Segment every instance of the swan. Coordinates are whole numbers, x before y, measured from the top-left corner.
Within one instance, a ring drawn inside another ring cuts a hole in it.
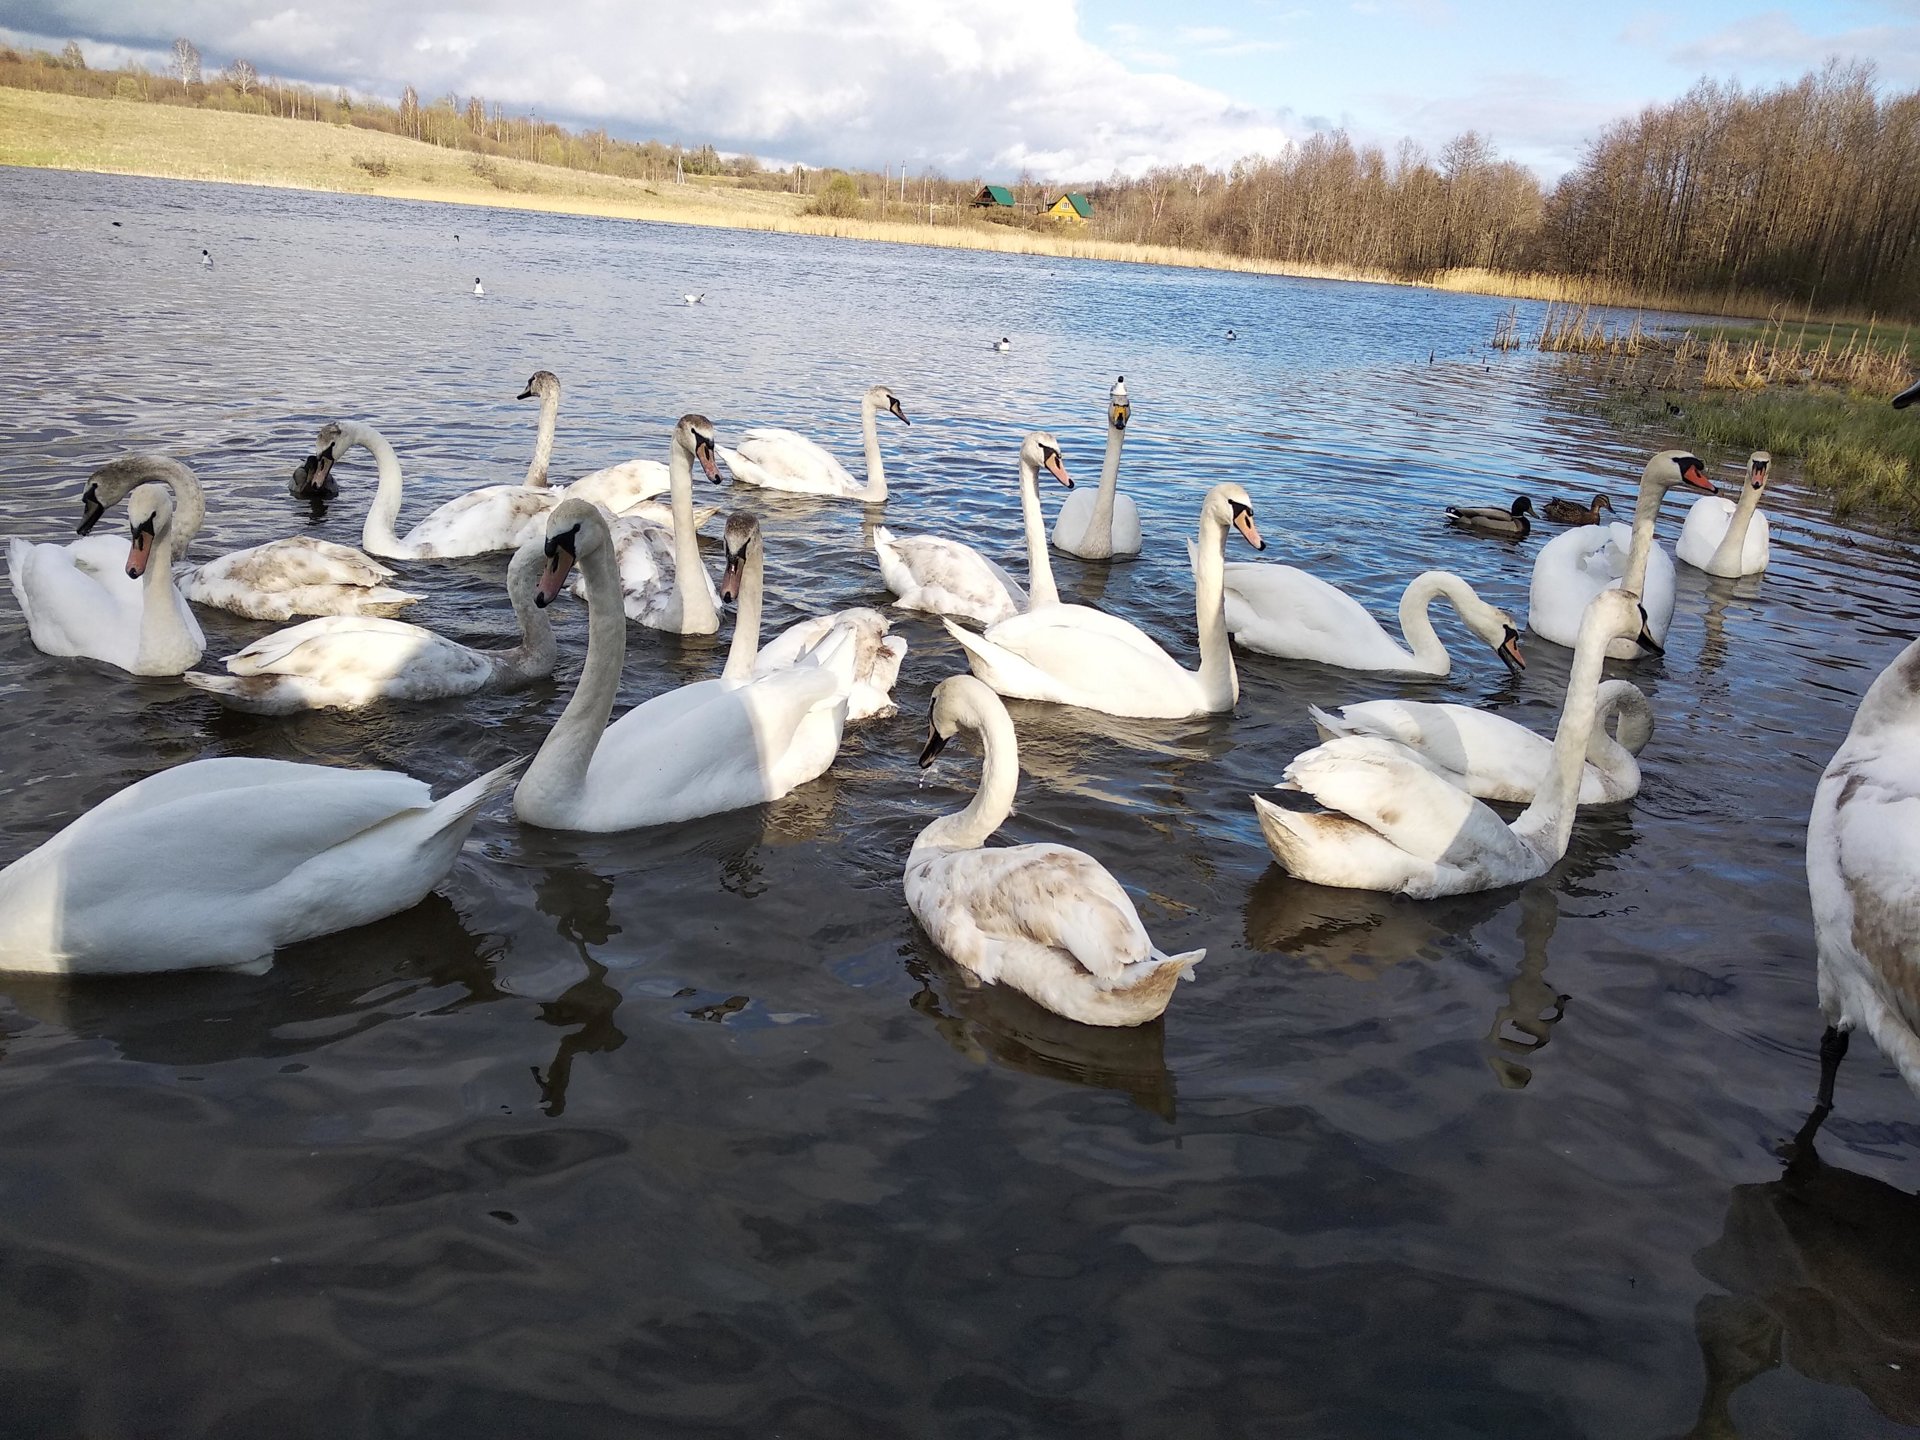
[[[1042,575],[1035,575],[1035,607],[976,635],[946,621],[942,622],[967,653],[972,672],[1002,695],[1065,704],[1125,717],[1173,719],[1230,711],[1237,701],[1238,685],[1224,617],[1223,554],[1229,525],[1257,549],[1265,548],[1254,521],[1252,501],[1243,487],[1229,481],[1210,489],[1201,511],[1195,590],[1201,664],[1197,672],[1187,670],[1134,624],[1086,607],[1053,601],[1050,572],[1044,575],[1048,601],[1040,600]]]
[[[1529,626],[1542,638],[1563,646],[1573,645],[1588,603],[1601,590],[1616,585],[1639,593],[1649,618],[1647,633],[1663,644],[1674,606],[1674,573],[1671,561],[1655,542],[1654,525],[1665,492],[1683,484],[1708,494],[1716,493],[1699,458],[1684,450],[1667,450],[1652,456],[1642,472],[1632,525],[1584,526],[1561,533],[1541,548],[1534,561],[1529,592]],[[1618,637],[1607,651],[1612,658],[1631,659],[1640,654],[1631,638]]]
[[[987,625],[1014,617],[1029,607],[1029,593],[1002,568],[968,544],[933,536],[896,536],[883,525],[874,530],[874,547],[882,577],[901,608],[969,619]],[[1055,603],[1057,595],[1046,550],[1046,535],[1037,492],[1039,469],[1044,468],[1068,489],[1074,488],[1052,433],[1037,430],[1025,437],[1020,454],[1020,489],[1033,605]]]
[[[171,578],[172,553],[192,535],[177,524],[173,485],[185,489],[192,477],[178,461],[154,454],[134,454],[112,462],[90,476],[88,494],[95,497],[103,487],[127,498],[130,544],[99,535],[65,546],[31,543],[16,537],[9,542],[9,577],[35,647],[50,655],[96,659],[141,676],[179,675],[196,663],[206,647],[203,632]],[[104,511],[91,501],[80,528],[84,536]]]
[[[545,557],[538,536],[522,546],[508,566],[507,591],[521,630],[521,644],[504,650],[478,650],[453,642],[421,626],[389,619],[341,616],[318,618],[260,638],[224,660],[228,675],[186,674],[181,678],[232,708],[276,716],[312,709],[354,710],[385,700],[427,700],[518,688],[551,674],[557,657],[549,616],[533,603]]]
[[[1897,409],[1904,408],[1920,399],[1920,381],[1916,383],[1894,397],[1891,402],[1893,407]]]
[[[1387,699],[1346,705],[1331,713],[1310,705],[1309,712],[1323,740],[1347,736],[1375,736],[1407,747],[1459,788],[1480,799],[1530,804],[1551,767],[1552,741],[1505,717],[1465,705]],[[1639,792],[1641,776],[1636,757],[1651,736],[1654,715],[1644,693],[1627,680],[1609,680],[1598,686],[1595,722],[1588,743],[1577,803],[1582,806],[1626,801]]]
[[[479,277],[476,277],[472,294],[477,298],[484,298],[486,293]]]
[[[1395,640],[1359,602],[1331,584],[1293,566],[1235,561],[1225,566],[1225,610],[1227,631],[1246,649],[1283,658],[1315,661],[1347,669],[1441,677],[1451,673],[1451,657],[1434,629],[1429,611],[1435,598],[1446,598],[1469,630],[1491,647],[1512,672],[1524,668],[1514,616],[1482,600],[1464,579],[1448,571],[1427,571],[1412,579],[1399,603],[1399,627],[1412,649]],[[1199,554],[1189,539],[1190,564]]]
[[[807,662],[760,678],[743,677],[735,656],[751,653],[751,641],[737,632],[728,662],[731,673],[666,692],[636,707],[608,726],[625,656],[626,632],[611,534],[603,511],[583,501],[566,500],[547,518],[544,568],[535,604],[550,605],[576,564],[584,577],[589,617],[588,653],[575,693],[515,790],[514,808],[521,821],[546,829],[609,832],[679,821],[774,800],[827,770],[838,752],[852,680],[850,640],[836,638]],[[759,564],[757,544],[746,563]]]
[[[965,810],[935,819],[914,839],[902,883],[910,910],[934,944],[981,982],[1007,984],[1054,1013],[1085,1024],[1113,1027],[1141,1025],[1162,1015],[1178,981],[1205,957],[1205,949],[1170,956],[1154,947],[1129,896],[1107,869],[1085,852],[1053,842],[982,848],[1012,809],[1019,777],[1017,739],[1005,706],[991,688],[970,676],[955,674],[934,689],[928,739],[918,763],[927,768],[956,731],[970,729],[980,735],[983,757],[981,787]]]
[[[635,458],[594,471],[554,490],[557,495],[585,499],[603,505],[617,515],[635,513],[632,507],[671,488],[668,465],[657,460]],[[549,471],[562,388],[556,375],[546,369],[533,373],[517,399],[541,398],[535,449],[523,484],[532,488],[549,488]],[[670,527],[670,515],[648,513],[642,517]]]
[[[1326,808],[1316,812],[1290,812],[1254,795],[1254,810],[1270,849],[1284,870],[1311,883],[1428,898],[1499,888],[1543,875],[1565,854],[1576,810],[1588,741],[1596,722],[1596,696],[1607,645],[1614,638],[1631,637],[1658,654],[1637,597],[1625,590],[1605,590],[1590,603],[1577,640],[1567,692],[1551,752],[1551,767],[1526,810],[1510,826],[1486,805],[1442,777],[1427,761],[1396,742],[1369,735],[1333,739],[1296,757],[1287,767],[1282,787],[1304,791]]]
[[[1770,453],[1758,450],[1751,454],[1738,503],[1721,496],[1702,496],[1691,505],[1674,551],[1681,561],[1715,576],[1735,578],[1764,572],[1770,559],[1770,537],[1767,517],[1758,507],[1769,480]]]
[[[213,269],[213,261],[209,250],[203,248],[202,252],[201,263],[203,268]]]
[[[173,582],[188,601],[260,620],[285,621],[296,615],[389,615],[420,601],[420,595],[390,586],[395,572],[356,550],[314,537],[292,536],[242,549],[197,565],[184,559],[173,567]],[[201,529],[205,513],[205,492],[196,475],[183,464],[167,472],[176,512],[173,526],[175,550],[184,552]],[[133,470],[110,467],[91,477],[83,495],[82,535],[145,478]]]
[[[717,481],[714,433],[710,421],[697,414],[682,415],[671,436],[670,466],[673,527],[669,531],[640,518],[621,517],[612,523],[611,535],[625,612],[630,619],[655,629],[684,634],[714,634],[719,628],[719,596],[699,557],[697,536],[699,520],[692,502],[692,463],[697,457],[709,480]],[[587,572],[583,568],[572,581],[572,594],[584,597]]]
[[[491,771],[435,803],[428,784],[396,771],[347,769],[261,758],[221,757],[182,763],[123,788],[0,872],[0,970],[58,974],[137,974],[196,969],[264,972],[279,947],[376,921],[417,904],[450,870],[483,803],[509,783],[521,760]]]
[[[1831,1109],[1835,1076],[1853,1029],[1861,1025],[1915,1093],[1920,1095],[1920,640],[1909,644],[1868,688],[1846,737],[1825,770],[1817,787],[1808,829],[1806,859],[1815,928],[1819,1003],[1826,1026],[1821,1043],[1820,1106]]]
[[[366,448],[378,463],[378,487],[362,529],[362,547],[374,556],[407,560],[454,558],[517,549],[524,537],[539,533],[539,525],[558,498],[551,490],[522,485],[493,485],[470,491],[432,511],[402,538],[395,533],[404,482],[400,464],[390,444],[372,426],[352,421],[335,421],[323,427],[317,435],[310,484],[325,485],[334,466],[355,448]]]
[[[1098,492],[1077,491],[1066,498],[1057,514],[1051,540],[1056,548],[1084,559],[1097,560],[1138,555],[1142,545],[1141,526],[1137,506],[1131,497],[1117,493],[1117,477],[1125,430],[1132,413],[1123,376],[1118,378],[1110,391],[1106,448]]]
[[[730,515],[724,537],[726,568],[718,591],[722,600],[736,603],[735,635],[724,678],[738,683],[806,663],[834,637],[845,634],[853,648],[853,677],[846,718],[848,723],[890,716],[896,712],[890,693],[908,648],[905,638],[889,635],[890,623],[880,612],[862,606],[799,621],[762,648],[758,643],[763,603],[761,540],[758,519],[745,511]]]
[[[1533,512],[1532,499],[1522,494],[1506,509],[1495,507],[1445,507],[1448,524],[1460,529],[1501,538],[1523,540],[1530,534],[1531,524],[1529,517]]]
[[[883,407],[905,424],[910,424],[897,397],[884,385],[874,385],[865,392],[861,405],[861,423],[868,480],[862,485],[823,447],[794,431],[775,428],[755,428],[745,432],[737,449],[722,448],[719,453],[735,481],[774,490],[825,497],[861,500],[873,504],[885,503],[888,493],[876,422],[878,410]]]
[[[700,292],[696,293],[683,293],[683,303],[690,306],[703,303],[705,292]]]

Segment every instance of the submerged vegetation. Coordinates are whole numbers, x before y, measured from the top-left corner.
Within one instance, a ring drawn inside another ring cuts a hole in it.
[[[606,195],[633,181],[683,213],[704,204],[754,213],[762,226],[1014,251],[1126,259],[1143,246],[1172,263],[1395,282],[1554,301],[1765,317],[1788,301],[1796,311],[1920,315],[1920,92],[1883,96],[1866,68],[1833,67],[1765,92],[1703,82],[1686,96],[1607,129],[1552,192],[1471,130],[1431,154],[1407,141],[1390,153],[1335,131],[1316,133],[1279,155],[1249,156],[1225,171],[1187,165],[1098,182],[999,177],[1016,202],[986,219],[970,205],[983,177],[763,167],[754,157],[569,129],[470,95],[423,100],[409,85],[393,104],[263,77],[242,57],[211,73],[183,39],[170,73],[89,69],[77,43],[57,55],[0,48],[0,87],[298,120],[472,155],[475,194]],[[1093,217],[1068,233],[1044,211],[1067,188],[1091,197]],[[354,163],[366,178],[387,180],[396,161],[366,143]],[[573,172],[580,182],[532,181],[522,166]],[[159,159],[150,173],[183,174]]]

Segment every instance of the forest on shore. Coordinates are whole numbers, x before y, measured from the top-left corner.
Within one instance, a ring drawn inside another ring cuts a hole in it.
[[[0,85],[93,97],[276,115],[397,135],[456,150],[650,182],[696,176],[737,187],[807,194],[814,214],[932,225],[980,224],[970,200],[987,181],[1013,190],[1017,205],[989,218],[1050,231],[1046,207],[1069,188],[1092,198],[1093,217],[1075,232],[1099,240],[1218,253],[1259,261],[1423,279],[1462,270],[1556,277],[1678,308],[1770,303],[1797,310],[1920,318],[1920,92],[1886,93],[1869,66],[1832,63],[1794,82],[1760,90],[1703,79],[1684,95],[1609,126],[1592,140],[1578,165],[1551,189],[1471,130],[1431,154],[1408,140],[1389,153],[1336,131],[1315,133],[1281,155],[1247,157],[1224,172],[1195,165],[1108,179],[917,175],[815,169],[768,170],[752,157],[571,129],[467,95],[424,100],[409,86],[393,105],[265,77],[243,58],[209,73],[191,42],[177,41],[170,72],[89,69],[77,43],[58,54],[0,48]]]

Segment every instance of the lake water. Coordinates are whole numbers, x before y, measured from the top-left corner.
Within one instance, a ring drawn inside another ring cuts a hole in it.
[[[1209,951],[1160,1024],[1087,1031],[960,980],[915,931],[899,890],[904,853],[921,825],[971,792],[978,760],[963,742],[924,784],[915,766],[930,686],[961,663],[938,624],[908,614],[899,717],[852,732],[831,774],[774,806],[662,831],[588,838],[527,831],[494,805],[440,893],[407,915],[285,952],[269,974],[66,984],[0,979],[0,1390],[8,1434],[116,1436],[1662,1436],[1725,1420],[1748,1436],[1884,1435],[1920,1415],[1920,1112],[1864,1036],[1845,1065],[1817,1180],[1789,1186],[1775,1152],[1811,1106],[1819,1028],[1802,846],[1813,787],[1871,678],[1913,634],[1920,593],[1906,547],[1832,523],[1783,464],[1766,577],[1730,584],[1684,569],[1666,659],[1627,667],[1659,715],[1636,802],[1582,814],[1566,861],[1528,887],[1426,905],[1298,885],[1271,867],[1248,803],[1313,736],[1304,707],[1396,693],[1483,703],[1550,728],[1568,656],[1538,641],[1518,681],[1468,638],[1447,682],[1412,682],[1242,656],[1237,714],[1157,727],[1016,706],[1026,776],[1006,840],[1071,839],[1114,870],[1163,947]],[[889,382],[914,423],[883,422],[894,529],[966,535],[1022,571],[1014,471],[1020,435],[1051,427],[1078,477],[1098,478],[1107,386],[1124,372],[1135,405],[1123,472],[1149,526],[1146,556],[1110,572],[1057,558],[1062,589],[1136,620],[1191,662],[1195,619],[1181,542],[1208,485],[1233,477],[1253,492],[1271,557],[1310,567],[1386,611],[1414,572],[1450,566],[1520,613],[1532,552],[1447,533],[1441,506],[1606,488],[1624,506],[1652,441],[1607,430],[1536,356],[1484,352],[1504,301],[1385,288],[1001,256],[7,169],[0,176],[0,488],[8,534],[70,536],[87,472],[123,451],[157,447],[189,460],[211,488],[202,557],[302,528],[283,483],[326,419],[365,419],[392,439],[411,477],[406,515],[524,470],[536,408],[513,398],[537,367],[565,382],[556,477],[665,448],[676,415],[801,427],[857,464],[857,395]],[[0,594],[0,861],[11,860],[129,782],[199,755],[258,755],[405,769],[444,789],[539,743],[579,669],[584,610],[561,604],[558,680],[512,697],[275,722],[230,714],[188,687],[41,656]],[[702,489],[765,517],[772,623],[885,597],[862,508]],[[402,567],[429,599],[409,617],[467,641],[508,643],[503,557]],[[724,642],[633,629],[622,705],[717,670]],[[321,535],[355,544],[374,468],[356,454]],[[210,662],[268,628],[204,611]]]

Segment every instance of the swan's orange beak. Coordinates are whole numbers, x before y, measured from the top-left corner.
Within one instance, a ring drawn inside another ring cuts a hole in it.
[[[138,579],[144,575],[151,557],[155,541],[154,522],[150,519],[132,530],[130,548],[126,571],[129,578]]]
[[[1506,630],[1504,640],[1497,648],[1496,653],[1507,665],[1511,671],[1517,674],[1525,669],[1525,661],[1521,651],[1517,632],[1510,627]]]
[[[1232,524],[1255,550],[1264,550],[1264,542],[1256,525],[1251,511],[1236,504],[1233,511]]]
[[[727,554],[725,568],[718,589],[719,598],[724,603],[734,603],[738,601],[744,573],[744,552],[731,552]]]
[[[717,482],[719,478],[713,441],[697,437],[695,444],[695,453],[701,464],[707,479],[711,482]]]
[[[541,574],[535,597],[536,607],[546,608],[558,597],[575,563],[574,545],[575,533],[549,537],[544,548],[549,561]]]
[[[1109,420],[1111,428],[1124,431],[1130,419],[1130,404],[1122,402],[1110,405]]]
[[[1046,469],[1065,487],[1073,488],[1074,484],[1064,467],[1063,461],[1057,451],[1046,451],[1043,462]]]
[[[1692,488],[1709,495],[1718,494],[1717,489],[1707,477],[1702,464],[1699,460],[1690,457],[1679,463],[1683,481]]]

